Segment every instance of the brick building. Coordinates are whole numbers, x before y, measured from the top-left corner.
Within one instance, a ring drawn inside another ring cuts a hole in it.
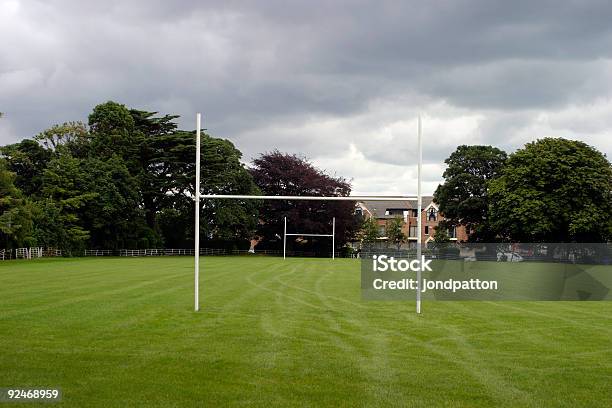
[[[408,243],[416,243],[417,239],[417,199],[412,200],[400,201],[368,201],[358,202],[356,211],[367,218],[375,218],[380,228],[380,240],[387,240],[385,228],[387,221],[391,220],[397,217],[401,217],[404,220],[403,229],[408,238]],[[424,244],[433,241],[435,233],[435,229],[444,218],[440,212],[438,207],[433,201],[433,196],[422,196],[422,211],[420,215],[422,222],[422,237]],[[460,226],[448,231],[448,235],[452,241],[457,241],[461,242],[467,240],[467,234],[464,226]]]

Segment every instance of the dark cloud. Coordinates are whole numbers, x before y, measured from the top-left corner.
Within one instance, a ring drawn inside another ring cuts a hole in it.
[[[512,150],[528,139],[548,134],[572,135],[574,131],[610,155],[612,148],[605,136],[612,133],[608,100],[611,89],[612,3],[605,1],[455,1],[412,2],[317,1],[216,2],[188,1],[0,1],[0,110],[7,115],[0,121],[0,144],[31,136],[59,121],[84,120],[95,104],[111,99],[134,107],[180,114],[182,127],[192,128],[195,111],[204,111],[206,127],[214,134],[231,138],[249,158],[275,147],[304,154],[321,162],[357,151],[364,160],[400,166],[413,157],[414,145],[404,142],[418,113],[426,113],[426,160],[439,165],[457,144],[475,142],[499,145]],[[591,127],[578,120],[577,109],[585,112]]]

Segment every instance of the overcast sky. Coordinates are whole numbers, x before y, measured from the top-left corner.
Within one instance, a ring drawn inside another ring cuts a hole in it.
[[[526,142],[551,135],[586,141],[610,157],[612,153],[612,2],[608,1],[370,1],[275,1],[245,2],[223,1],[33,1],[0,0],[0,113],[0,145],[30,137],[53,124],[71,120],[87,121],[88,112],[97,104],[110,99],[138,108],[181,115],[180,124],[184,129],[195,129],[195,112],[204,112],[204,125],[212,135],[232,139],[247,160],[275,148],[305,156],[330,172],[353,179],[354,193],[412,194],[416,192],[416,117],[423,115],[424,153],[424,193],[432,193],[442,176],[444,159],[460,144],[490,144],[511,152]]]

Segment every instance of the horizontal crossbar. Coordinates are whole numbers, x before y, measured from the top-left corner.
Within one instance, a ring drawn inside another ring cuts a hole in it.
[[[289,236],[305,236],[324,237],[332,237],[335,235],[331,234],[307,234],[291,233],[287,233],[284,235]]]
[[[325,201],[397,201],[416,200],[417,196],[268,196],[246,195],[223,195],[205,194],[200,196],[200,198],[209,199],[243,199],[266,200],[302,200]]]

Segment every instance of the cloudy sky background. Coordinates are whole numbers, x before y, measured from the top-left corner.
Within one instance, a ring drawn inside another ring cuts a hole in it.
[[[111,99],[133,107],[181,115],[180,126],[193,130],[195,112],[203,111],[205,128],[215,136],[229,138],[241,149],[247,161],[261,153],[276,148],[308,157],[329,172],[353,179],[354,193],[412,194],[416,192],[416,117],[423,115],[424,153],[424,193],[432,193],[444,172],[443,160],[460,144],[491,144],[511,152],[529,141],[548,136],[559,136],[586,141],[610,157],[612,153],[612,3],[608,1],[416,1],[412,2],[308,1],[213,2],[197,1],[31,1],[0,0],[0,113],[0,145],[31,137],[53,124],[71,120],[85,121],[94,105]]]

